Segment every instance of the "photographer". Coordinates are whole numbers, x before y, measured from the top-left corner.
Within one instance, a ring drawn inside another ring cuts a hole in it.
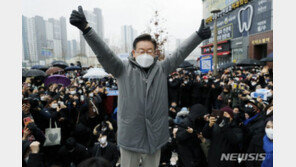
[[[198,135],[203,130],[201,129],[205,126],[204,116],[207,112],[205,107],[200,104],[196,104],[191,107],[191,108],[189,113],[187,117],[178,124],[178,129],[176,133],[176,138],[178,150],[178,154],[184,166],[185,167],[201,167],[206,166],[206,161],[205,156],[200,145],[201,141],[199,140]]]
[[[208,166],[211,167],[238,166],[238,162],[234,161],[222,161],[220,160],[223,153],[237,153],[241,150],[239,150],[239,145],[242,141],[243,137],[243,133],[241,129],[234,123],[233,118],[234,120],[234,115],[232,109],[228,107],[221,108],[221,112],[223,112],[223,117],[219,118],[211,116],[209,119],[209,123],[206,124],[202,132],[203,136],[206,138],[211,140],[211,143],[210,148],[208,154]]]

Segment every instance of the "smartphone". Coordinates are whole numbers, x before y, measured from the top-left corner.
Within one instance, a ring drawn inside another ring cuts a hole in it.
[[[23,120],[25,126],[26,126],[30,123],[34,121],[30,118],[32,117],[25,117]]]

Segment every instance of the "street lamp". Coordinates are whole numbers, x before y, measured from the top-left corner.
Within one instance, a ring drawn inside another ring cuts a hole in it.
[[[217,62],[218,64],[217,57],[217,18],[214,18],[214,43],[213,41],[214,49],[213,53],[214,63],[214,76],[217,76]],[[217,12],[218,13],[222,11],[219,9],[215,9],[217,10],[212,10],[211,12],[214,16]]]

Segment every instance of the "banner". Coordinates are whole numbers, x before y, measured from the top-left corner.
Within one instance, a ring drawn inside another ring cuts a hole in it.
[[[212,55],[202,55],[200,58],[200,70],[202,73],[206,73],[210,71],[212,71],[213,62],[212,57]]]
[[[106,88],[107,92],[108,92],[107,96],[118,96],[118,90],[114,90],[109,88]]]

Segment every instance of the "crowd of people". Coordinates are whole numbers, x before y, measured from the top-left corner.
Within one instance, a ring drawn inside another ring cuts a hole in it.
[[[233,67],[220,71],[219,75],[215,76],[211,72],[203,73],[194,69],[179,69],[168,76],[169,118],[169,129],[171,136],[167,143],[161,150],[161,157],[159,166],[166,167],[174,166],[179,167],[214,167],[223,166],[230,167],[234,166],[251,167],[259,166],[268,167],[273,165],[273,78],[272,69],[266,66],[249,68]],[[116,115],[117,109],[116,96],[112,108],[112,112],[107,111],[108,90],[117,90],[117,80],[111,76],[98,79],[86,79],[82,77],[84,70],[74,70],[63,74],[72,81],[68,87],[58,84],[53,84],[44,87],[44,78],[40,77],[30,78],[24,78],[22,88],[22,145],[23,149],[22,154],[23,166],[33,167],[52,166],[74,167],[78,166],[108,166],[112,167],[119,166],[120,154],[116,138],[117,128]],[[230,153],[246,154],[246,156],[235,160],[221,160],[224,154],[232,154]],[[61,133],[47,135],[47,130],[53,127],[59,128]],[[258,159],[258,155],[264,154],[264,159]],[[249,159],[249,154],[255,154],[254,158]],[[174,156],[177,162],[170,161]],[[57,142],[53,145],[47,144]]]

